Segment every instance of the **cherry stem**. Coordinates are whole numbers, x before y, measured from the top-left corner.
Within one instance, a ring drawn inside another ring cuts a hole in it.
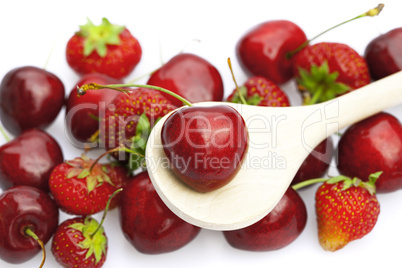
[[[88,83],[90,84],[85,84],[77,89],[77,94],[79,95],[83,95],[85,94],[87,90],[96,90],[103,89],[103,88],[115,90],[126,93],[126,94],[130,93],[130,90],[124,89],[124,87],[139,87],[152,89],[160,91],[170,95],[174,97],[182,102],[186,105],[189,106],[193,106],[192,103],[187,100],[179,95],[164,88],[156,86],[151,85],[129,84],[119,84],[105,85],[101,85],[94,83]]]
[[[328,178],[314,178],[316,179],[312,179],[300,182],[292,186],[292,187],[294,190],[298,190],[304,187],[317,183],[324,182],[328,180]]]
[[[46,258],[46,251],[43,243],[37,235],[28,227],[24,229],[24,231],[26,235],[27,235],[35,240],[40,246],[42,250],[42,261],[39,267],[40,268],[42,268],[44,265]]]
[[[2,127],[0,125],[0,131],[8,143],[10,140],[10,139]]]
[[[384,4],[378,4],[378,6],[374,8],[373,8],[366,12],[355,17],[338,24],[324,31],[312,38],[308,40],[303,43],[297,48],[294,50],[287,53],[286,57],[289,59],[297,53],[307,46],[314,40],[326,33],[342,25],[360,18],[367,17],[373,17],[379,15],[379,14],[382,10],[384,8]]]
[[[111,153],[115,152],[124,151],[133,154],[137,155],[140,157],[144,158],[145,156],[139,153],[129,149],[122,145],[120,146],[105,152],[98,157],[92,164],[89,169],[90,174],[91,173],[96,164],[105,156]]]
[[[232,77],[233,80],[235,84],[237,92],[242,103],[243,104],[247,105],[248,104],[240,90],[240,89],[236,81],[232,66],[230,58],[227,59],[228,64]]]
[[[123,188],[120,188],[118,189],[112,193],[112,194],[109,198],[107,202],[106,206],[103,213],[101,221],[97,228],[91,236],[92,237],[96,236],[95,235],[102,226],[106,218],[108,210],[109,210],[110,205],[111,201],[114,197],[116,195],[120,192],[123,191]]]
[[[146,77],[151,75],[159,69],[159,66],[158,68],[153,70],[150,72],[144,74],[138,77],[132,79],[127,82],[128,84],[132,84]]]

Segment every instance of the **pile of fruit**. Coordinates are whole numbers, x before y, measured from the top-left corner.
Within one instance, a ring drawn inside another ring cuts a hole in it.
[[[81,76],[75,87],[66,92],[61,79],[49,71],[37,67],[25,66],[11,70],[2,78],[0,86],[0,119],[5,137],[11,134],[14,138],[0,146],[0,260],[11,263],[23,263],[44,251],[44,244],[51,243],[51,255],[62,267],[100,267],[105,263],[109,246],[107,232],[102,223],[109,210],[117,209],[122,233],[137,251],[147,254],[167,253],[180,249],[196,238],[201,229],[184,221],[171,212],[158,196],[147,173],[145,148],[151,130],[160,118],[179,107],[203,101],[231,102],[253,105],[276,107],[290,106],[289,96],[280,86],[294,78],[304,105],[311,105],[333,99],[402,70],[402,28],[397,28],[372,40],[362,56],[347,44],[311,41],[297,24],[287,20],[268,21],[255,26],[243,35],[236,45],[238,59],[249,78],[242,86],[235,86],[233,91],[226,99],[221,74],[208,60],[191,53],[179,53],[151,74],[146,84],[138,88],[129,87],[124,81],[142,59],[141,40],[137,40],[126,27],[115,25],[104,19],[99,26],[89,21],[66,44],[66,59],[69,66]],[[380,206],[375,193],[390,193],[402,188],[402,124],[390,113],[382,112],[347,128],[335,145],[331,136],[320,143],[300,167],[286,193],[271,213],[258,222],[246,228],[223,232],[225,239],[234,248],[252,251],[269,251],[284,248],[295,240],[304,230],[307,220],[306,205],[298,193],[299,189],[311,183],[322,183],[317,189],[315,207],[317,220],[318,242],[324,250],[335,251],[344,247],[351,241],[362,238],[374,228],[380,213]],[[184,182],[197,191],[208,192],[229,183],[241,166],[243,156],[247,153],[247,132],[240,115],[223,105],[212,108],[183,108],[181,113],[173,113],[162,132],[163,143],[176,143],[164,151],[172,163],[171,153],[190,158],[194,151],[187,148],[195,145],[178,139],[181,120],[192,123],[189,128],[201,127],[211,111],[239,124],[240,138],[233,151],[212,149],[217,155],[230,153],[233,158],[228,164],[229,170],[196,168],[197,163],[191,163],[185,170],[174,164],[172,169]],[[65,113],[66,133],[72,145],[82,149],[82,155],[65,160],[59,142],[46,131],[60,113]],[[328,178],[327,171],[335,156],[340,175]],[[379,15],[382,5],[358,17]],[[59,221],[60,211],[72,216],[63,222]],[[101,150],[97,158],[88,157],[88,151]],[[210,124],[212,128],[222,128],[226,120]],[[102,221],[97,221],[92,215],[103,212]],[[205,145],[205,140],[197,136],[196,141]],[[90,87],[91,83],[110,86]]]

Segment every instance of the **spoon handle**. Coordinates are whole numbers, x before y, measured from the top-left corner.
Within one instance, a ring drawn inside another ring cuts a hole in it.
[[[384,110],[402,103],[402,71],[399,72],[375,82],[371,83],[363,88],[355,90],[338,98],[334,103],[338,102],[339,108],[338,110],[339,114],[339,127],[342,128],[348,126],[368,117]],[[335,112],[334,116],[336,116]]]

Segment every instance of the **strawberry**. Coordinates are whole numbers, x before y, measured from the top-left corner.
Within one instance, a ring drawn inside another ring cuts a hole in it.
[[[247,104],[251,105],[264,106],[276,107],[285,106],[290,106],[289,100],[285,92],[282,91],[280,87],[273,82],[263,77],[259,76],[255,76],[250,78],[245,82],[243,86],[239,88],[240,92],[245,99]],[[235,103],[242,103],[239,94],[236,88],[228,97],[227,101]]]
[[[55,233],[53,239],[51,246],[51,251],[57,262],[64,267],[96,268],[101,267],[106,260],[106,256],[108,247],[107,242],[107,238],[101,225],[99,228],[99,223],[94,219],[90,217],[77,217],[75,218],[69,219],[60,224]]]
[[[363,182],[357,178],[352,179],[341,175],[328,180],[317,189],[316,196],[316,208],[318,231],[319,243],[325,250],[332,251],[339,250],[352,241],[361,238],[370,232],[375,227],[380,210],[380,206],[375,194],[375,182],[382,172],[378,172],[370,175],[368,182]]]
[[[69,66],[79,74],[94,73],[92,72],[102,73],[114,78],[122,78],[131,73],[140,60],[142,55],[142,49],[137,39],[133,37],[126,27],[111,24],[105,17],[100,25],[94,25],[89,19],[86,25],[80,26],[80,30],[73,35],[68,42],[66,48],[66,58]]]
[[[77,215],[90,215],[102,211],[106,206],[108,200],[115,190],[123,186],[127,180],[127,171],[124,167],[115,166],[112,164],[102,164],[96,163],[91,171],[90,169],[94,161],[83,154],[82,156],[58,165],[53,170],[49,179],[49,185],[51,193],[55,201],[60,208],[67,213]],[[112,201],[111,207],[116,207],[118,199]]]
[[[368,67],[365,59],[361,56],[353,49],[347,45],[339,43],[334,43],[322,42],[306,47],[295,55],[293,65],[294,71],[299,88],[303,94],[304,104],[312,104],[326,101],[361,87],[370,83],[371,80]]]
[[[172,110],[176,108],[173,104],[158,91],[146,88],[132,89],[128,94],[121,94],[115,98],[112,104],[113,109],[108,109],[102,122],[100,133],[100,142],[109,150],[122,145],[139,154],[130,154],[130,168],[135,169],[143,165],[146,143],[152,127],[154,126],[157,120],[165,115]],[[113,155],[120,160],[128,160],[125,151],[118,155]]]

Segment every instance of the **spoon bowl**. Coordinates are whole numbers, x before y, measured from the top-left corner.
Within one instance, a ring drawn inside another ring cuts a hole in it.
[[[272,210],[284,194],[300,166],[311,151],[328,136],[348,126],[383,110],[396,105],[402,102],[402,71],[327,102],[308,106],[288,107],[265,107],[217,102],[206,102],[193,104],[203,106],[211,106],[221,104],[230,105],[240,113],[246,122],[249,134],[249,147],[247,155],[240,170],[236,176],[230,183],[219,189],[206,193],[197,192],[187,186],[170,171],[168,161],[163,149],[161,141],[161,128],[169,114],[164,117],[156,124],[151,133],[146,147],[146,164],[152,182],[158,194],[168,207],[177,215],[184,220],[198,227],[215,230],[232,230],[246,227],[260,220]]]

